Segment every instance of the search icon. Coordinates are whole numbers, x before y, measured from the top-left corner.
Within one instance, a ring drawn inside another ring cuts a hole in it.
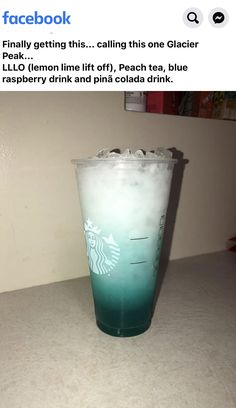
[[[189,22],[196,22],[194,23],[199,24],[199,19],[198,21],[197,13],[193,11],[192,11],[187,14],[187,18]]]
[[[203,15],[200,9],[193,7],[186,9],[183,15],[183,18],[184,22],[188,27],[193,28],[199,27],[202,24],[203,20]]]

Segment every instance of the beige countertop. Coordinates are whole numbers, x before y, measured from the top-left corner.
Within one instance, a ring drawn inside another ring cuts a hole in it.
[[[161,290],[151,328],[145,333],[139,336],[130,338],[117,338],[106,335],[96,327],[91,294],[88,277],[8,293],[0,294],[0,408],[144,408],[236,408],[236,254],[225,252],[212,254],[172,261],[169,265]]]

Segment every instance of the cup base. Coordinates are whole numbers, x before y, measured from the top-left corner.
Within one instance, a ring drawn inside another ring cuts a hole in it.
[[[124,328],[116,328],[108,326],[101,322],[97,320],[97,325],[100,330],[109,335],[117,337],[129,337],[136,336],[143,333],[144,332],[150,327],[151,321],[152,320],[149,321],[145,324],[141,326],[136,327]]]

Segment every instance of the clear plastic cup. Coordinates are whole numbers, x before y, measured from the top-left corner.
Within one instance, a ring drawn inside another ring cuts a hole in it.
[[[87,251],[95,309],[96,321],[99,328],[106,333],[115,336],[125,337],[137,335],[149,329],[152,317],[158,267],[173,169],[176,160],[172,159],[129,158],[111,159],[107,158],[103,159],[72,160],[76,167],[77,177]]]

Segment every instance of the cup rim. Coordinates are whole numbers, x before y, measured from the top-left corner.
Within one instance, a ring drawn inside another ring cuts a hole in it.
[[[86,163],[97,163],[101,162],[118,163],[134,162],[138,162],[143,163],[141,162],[166,163],[171,163],[175,164],[179,160],[172,158],[149,158],[145,157],[141,158],[132,158],[130,157],[126,158],[122,157],[124,158],[96,158],[76,159],[72,159],[71,162],[74,165],[78,165]]]

